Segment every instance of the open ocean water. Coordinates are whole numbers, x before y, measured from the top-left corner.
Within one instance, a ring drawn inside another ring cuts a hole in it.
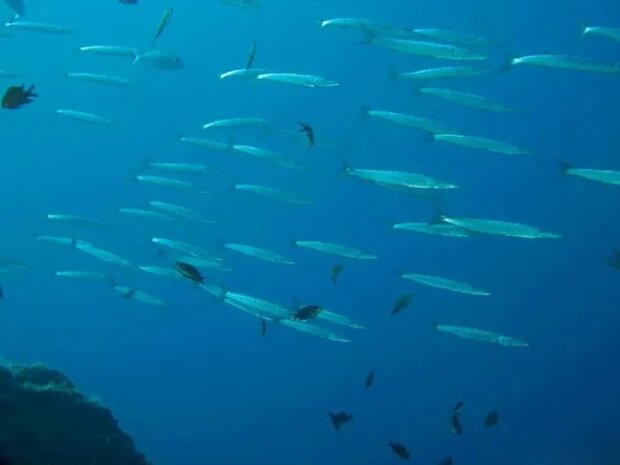
[[[581,25],[620,27],[620,9],[614,0],[490,2],[478,0],[301,1],[262,0],[262,9],[246,8],[215,0],[141,0],[133,6],[113,0],[28,0],[23,20],[71,27],[74,33],[58,35],[6,26],[12,37],[0,37],[0,69],[19,75],[0,79],[3,87],[35,84],[36,100],[16,110],[1,109],[0,258],[17,260],[26,267],[7,266],[0,278],[5,299],[0,304],[0,356],[19,363],[42,362],[67,374],[83,392],[100,398],[153,464],[286,465],[399,463],[387,442],[402,443],[416,464],[435,464],[449,456],[458,464],[620,464],[618,270],[606,262],[620,244],[619,186],[561,175],[558,158],[582,168],[620,170],[620,75],[510,64],[511,58],[540,54],[557,54],[620,63],[620,42],[581,32]],[[259,319],[218,299],[188,279],[172,279],[143,272],[137,266],[174,267],[180,256],[150,242],[154,236],[194,244],[223,259],[230,272],[198,267],[205,283],[277,303],[294,316],[300,302],[347,316],[366,329],[337,326],[317,317],[303,324],[328,328],[351,342],[337,342],[296,331],[274,319],[261,337]],[[490,57],[487,61],[456,61],[396,52],[378,44],[386,35],[320,25],[321,20],[340,17],[363,18],[407,28],[439,28],[491,38],[491,46],[462,46]],[[466,239],[392,230],[394,222],[436,222],[439,210],[448,217],[493,219],[527,224],[562,236],[555,239],[525,239],[472,232]],[[530,150],[531,154],[513,155],[470,149],[435,140],[430,133],[362,115],[364,108],[412,114],[442,123],[454,133],[493,138]],[[431,190],[432,199],[343,175],[343,168],[410,171],[458,185],[459,189]],[[175,13],[153,47],[179,54],[183,68],[166,69],[124,56],[101,56],[78,51],[84,45],[119,45],[147,51],[161,16],[171,6]],[[257,44],[253,67],[321,76],[337,82],[338,87],[312,88],[245,78],[219,79],[222,72],[245,67],[251,43]],[[119,207],[149,208],[149,201],[168,202],[200,211],[213,224],[179,219],[169,222],[123,216]],[[307,167],[302,171],[230,150],[210,151],[179,141],[183,136],[257,147]],[[442,66],[476,66],[493,71],[479,76],[413,82],[389,79],[391,74]],[[424,86],[478,94],[517,109],[513,112],[484,111],[418,92]],[[528,342],[527,347],[510,347],[443,334],[433,327],[438,324],[485,329]],[[439,276],[467,283],[492,295],[474,296],[426,286],[400,278],[402,272]],[[356,260],[292,246],[305,239],[346,245],[377,256],[379,260]],[[200,128],[210,120],[255,116],[271,121],[279,130]],[[253,184],[280,189],[313,202],[304,206],[233,190],[236,184]],[[226,242],[271,249],[295,262],[294,266],[272,263],[225,249]],[[68,72],[100,73],[130,80],[129,88],[99,85],[65,77]],[[135,180],[146,174],[184,180],[211,194],[180,191]],[[148,162],[205,164],[207,175],[142,170]],[[76,247],[81,240],[131,261],[126,267],[104,262]],[[115,281],[74,280],[53,275],[62,269],[104,273]],[[60,108],[101,115],[115,124],[90,124],[55,113]],[[55,213],[88,218],[108,226],[104,229],[45,219]],[[352,413],[354,419],[335,432],[327,411]],[[463,400],[460,436],[451,431],[452,406]],[[70,245],[57,247],[35,239],[43,234],[71,238]],[[165,300],[163,308],[135,300],[135,289]],[[297,121],[312,125],[317,143],[309,150]],[[409,307],[391,315],[395,300],[411,293]],[[491,410],[500,413],[497,425],[488,429],[483,420]],[[329,279],[333,265],[344,267],[335,284]],[[370,389],[363,384],[370,370],[377,375]],[[2,3],[0,15],[8,20],[12,11]]]

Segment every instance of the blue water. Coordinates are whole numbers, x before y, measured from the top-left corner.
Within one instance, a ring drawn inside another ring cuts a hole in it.
[[[132,7],[111,0],[94,2],[30,0],[27,18],[76,28],[75,35],[53,36],[23,31],[1,40],[0,68],[21,73],[2,85],[35,83],[40,98],[22,110],[0,114],[2,142],[0,255],[23,260],[29,269],[1,276],[5,296],[0,315],[0,355],[22,364],[38,361],[67,373],[84,393],[101,398],[154,464],[362,464],[399,462],[385,445],[390,439],[407,445],[415,463],[434,463],[451,454],[456,463],[552,464],[619,463],[618,392],[620,386],[617,299],[618,272],[602,261],[620,237],[617,188],[558,175],[557,157],[586,167],[620,169],[618,121],[620,94],[617,76],[517,67],[505,73],[436,83],[441,86],[479,93],[523,110],[515,114],[486,113],[415,94],[407,84],[388,81],[389,68],[406,71],[438,65],[441,61],[398,55],[377,47],[360,45],[355,31],[320,30],[317,20],[340,16],[360,16],[411,27],[441,27],[491,37],[506,44],[501,54],[562,53],[609,60],[620,59],[620,43],[579,35],[579,22],[620,27],[620,11],[614,1],[483,2],[479,1],[265,1],[261,11],[244,10],[215,1],[147,1]],[[291,307],[295,299],[326,306],[365,324],[367,330],[337,329],[353,341],[348,344],[325,341],[272,324],[261,339],[256,318],[227,306],[187,283],[114,268],[81,253],[34,242],[33,234],[75,235],[141,264],[171,266],[149,242],[152,236],[171,237],[218,250],[233,269],[229,274],[205,273],[208,280]],[[563,239],[534,241],[483,236],[462,240],[389,231],[393,221],[428,221],[435,215],[428,202],[336,175],[345,159],[355,167],[420,171],[463,186],[446,195],[442,206],[449,214],[519,221],[562,233]],[[359,117],[362,105],[423,115],[467,133],[505,140],[533,150],[532,156],[510,157],[431,143],[419,132]],[[174,18],[157,45],[181,54],[185,67],[174,72],[130,64],[127,59],[82,55],[75,50],[82,45],[110,44],[146,47],[165,7],[174,6]],[[214,194],[198,197],[128,181],[145,159],[205,163],[219,172],[199,180]],[[255,132],[205,134],[199,126],[212,119],[260,115],[294,131],[297,119],[312,123],[318,136],[339,141],[342,147],[306,149],[302,144]],[[304,89],[275,84],[218,80],[219,73],[243,66],[252,40],[259,44],[255,66],[323,75],[342,83],[336,89]],[[298,172],[251,159],[203,151],[177,142],[179,134],[263,146],[309,166],[309,172]],[[164,200],[196,208],[217,221],[212,225],[165,225],[120,217],[115,211],[122,206],[142,206],[150,200]],[[170,303],[164,310],[123,298],[99,283],[64,281],[52,276],[58,269],[83,269],[113,274],[119,282],[154,294]],[[529,348],[508,348],[462,340],[432,331],[434,322],[487,328],[528,340]],[[400,280],[402,270],[458,278],[493,292],[488,299],[452,294]],[[381,256],[377,263],[336,259],[289,246],[298,239],[344,243]],[[268,184],[314,200],[312,207],[288,205],[229,191],[233,183]],[[298,262],[294,267],[273,265],[219,250],[224,241],[248,243],[280,251]],[[127,77],[135,83],[131,90],[99,87],[62,78],[66,71],[99,72]],[[75,230],[45,220],[53,212],[83,215],[114,226],[108,231]],[[114,129],[87,125],[55,115],[57,107],[101,114],[121,122]],[[451,404],[465,399],[463,436],[454,436],[449,427]],[[355,420],[337,433],[330,426],[327,410],[352,412]],[[407,291],[413,294],[412,306],[395,317],[388,314],[395,299]],[[489,430],[481,424],[487,411],[500,411],[499,427]],[[336,287],[328,279],[334,263],[346,266]],[[369,369],[377,370],[375,386],[366,391],[362,383]]]

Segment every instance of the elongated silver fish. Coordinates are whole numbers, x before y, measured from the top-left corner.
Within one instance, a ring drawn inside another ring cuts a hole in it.
[[[91,83],[109,86],[118,87],[129,87],[131,84],[129,80],[122,78],[108,75],[88,73],[76,72],[67,72],[65,75],[66,78]]]
[[[612,63],[601,61],[595,59],[578,57],[563,55],[532,55],[515,58],[510,61],[511,66],[522,65],[527,65],[541,67],[561,69],[577,71],[590,72],[609,74],[620,74],[620,63]]]
[[[70,34],[75,33],[75,30],[62,26],[51,24],[39,22],[24,21],[20,20],[13,20],[6,23],[5,26],[6,28],[39,32],[51,34]]]
[[[150,266],[138,266],[138,268],[146,273],[157,276],[175,279],[179,280],[184,279],[177,271],[177,270],[173,268],[169,268]]]
[[[74,215],[64,214],[49,214],[45,217],[50,221],[60,223],[68,224],[72,226],[101,229],[108,229],[109,226],[92,219],[84,217]]]
[[[56,113],[74,120],[95,125],[108,126],[112,126],[117,124],[117,123],[105,117],[90,113],[79,111],[67,109],[57,109]]]
[[[369,182],[386,187],[409,189],[427,189],[436,190],[455,189],[459,187],[456,185],[439,181],[429,176],[421,174],[394,170],[386,170],[360,169],[346,166],[342,169],[344,174]]]
[[[145,292],[138,290],[132,287],[118,285],[114,286],[114,290],[120,294],[123,298],[131,299],[150,305],[161,307],[165,306],[166,302],[163,300]]]
[[[507,336],[498,333],[476,328],[462,326],[448,325],[435,325],[435,329],[440,332],[451,334],[458,337],[466,339],[475,340],[481,342],[486,342],[508,347],[526,347],[530,345],[522,340]]]
[[[489,292],[478,289],[467,283],[436,276],[410,273],[404,273],[400,276],[404,279],[416,282],[430,287],[434,287],[459,293],[480,296],[487,296],[491,295]]]
[[[164,12],[158,24],[158,26],[151,42],[151,47],[153,47],[156,41],[163,33],[166,28],[170,22],[172,18],[174,11],[172,7],[168,7]]]
[[[382,23],[372,20],[362,18],[342,17],[340,18],[333,18],[320,21],[321,28],[333,28],[356,29],[363,32],[370,31],[373,35],[402,38],[409,38],[420,37],[413,29],[387,24]]]
[[[431,133],[445,133],[450,131],[445,126],[432,120],[414,115],[382,110],[375,110],[364,108],[362,108],[362,114],[400,125],[410,127]]]
[[[475,35],[445,29],[435,28],[418,28],[413,30],[416,33],[429,39],[441,42],[445,42],[468,46],[486,47],[492,45],[493,42],[487,38]]]
[[[258,0],[220,0],[221,2],[226,4],[244,8],[253,9],[262,9],[262,3]]]
[[[180,218],[196,221],[204,223],[213,223],[213,220],[205,219],[201,213],[193,209],[175,204],[159,201],[150,201],[149,204],[153,207]]]
[[[179,139],[180,142],[188,144],[204,149],[217,152],[228,152],[232,150],[232,145],[224,143],[200,138],[192,137],[186,137],[184,136]]]
[[[202,126],[204,130],[219,128],[235,129],[244,128],[273,128],[274,126],[272,122],[264,118],[254,117],[240,117],[236,118],[230,118],[215,120],[206,123]]]
[[[234,243],[224,243],[225,248],[242,254],[248,256],[260,259],[261,260],[281,264],[291,265],[296,262],[290,260],[283,256],[275,252],[262,248],[244,244]]]
[[[181,191],[197,193],[198,194],[210,194],[210,192],[202,189],[188,182],[166,177],[145,175],[138,174],[134,178],[140,182],[173,189]]]
[[[169,70],[180,69],[184,67],[183,61],[181,59],[176,53],[168,51],[155,49],[151,49],[143,52],[136,52],[133,64],[141,63],[154,68]]]
[[[497,140],[488,138],[458,134],[445,134],[435,133],[433,136],[435,140],[446,142],[455,145],[463,147],[482,150],[509,155],[520,155],[529,154],[532,152],[512,144]]]
[[[264,80],[287,84],[304,87],[317,88],[324,88],[335,87],[339,85],[336,81],[319,76],[306,74],[290,73],[284,72],[286,73],[270,73],[258,74],[256,77],[257,80]]]
[[[620,28],[605,27],[591,26],[585,26],[585,24],[582,28],[582,35],[587,35],[598,36],[610,39],[616,41],[620,41]]]
[[[45,235],[35,235],[35,241],[49,244],[59,246],[73,248],[75,247],[78,241],[77,239],[70,237],[61,236]],[[85,245],[86,241],[79,241]]]
[[[371,35],[366,38],[367,43],[378,45],[400,53],[431,57],[449,60],[462,61],[470,61],[487,60],[489,57],[459,46],[423,40],[405,39],[391,37]]]
[[[275,199],[288,203],[303,205],[312,205],[311,201],[303,199],[292,193],[265,186],[250,184],[235,184],[232,190],[255,194]]]
[[[451,102],[470,107],[496,112],[514,112],[517,110],[501,103],[480,95],[465,92],[442,88],[429,87],[419,88],[419,93],[432,96],[438,97]]]
[[[440,220],[444,223],[450,224],[466,230],[473,233],[504,236],[529,239],[550,239],[561,238],[560,234],[542,231],[535,227],[520,223],[474,218],[459,218],[442,215]]]
[[[390,76],[393,79],[419,81],[451,78],[449,79],[478,76],[489,73],[493,70],[482,68],[477,68],[469,66],[445,66],[443,67],[430,68],[407,72],[401,72],[391,71]]]
[[[245,68],[236,69],[227,71],[220,74],[219,78],[222,80],[232,78],[240,78],[250,80],[254,80],[258,75],[270,73],[271,71],[267,69],[259,68],[251,68],[249,69]]]
[[[119,208],[118,212],[124,215],[138,218],[143,219],[156,220],[160,221],[173,222],[174,218],[171,217],[162,213],[147,209],[126,207],[121,207],[123,208]]]
[[[194,174],[201,174],[205,175],[210,173],[209,169],[206,165],[190,163],[164,162],[156,162],[146,161],[146,167],[152,169],[163,171],[176,172]]]
[[[198,268],[212,270],[222,272],[230,272],[233,270],[227,266],[221,258],[213,256],[207,257],[199,257],[190,255],[188,256],[179,256],[175,257],[176,260],[182,262],[190,264]]]
[[[57,271],[54,275],[58,277],[82,280],[90,280],[101,281],[107,284],[114,285],[114,278],[108,275],[101,273],[92,272],[84,271]]]
[[[138,49],[129,47],[112,45],[91,45],[89,46],[83,46],[79,48],[80,52],[98,55],[111,56],[118,56],[133,58],[134,60],[138,53]]]
[[[111,252],[97,247],[90,243],[79,240],[77,240],[75,244],[75,248],[89,255],[100,260],[120,267],[127,268],[132,268],[133,264],[129,261]]]
[[[179,252],[197,257],[201,257],[210,258],[211,254],[204,248],[180,241],[167,238],[153,237],[151,240],[151,242],[160,246],[168,248]]]
[[[349,246],[327,242],[313,241],[295,241],[294,245],[298,247],[309,249],[323,253],[348,258],[364,260],[378,260],[377,256],[370,254],[364,252]]]
[[[573,167],[571,164],[559,159],[562,175],[579,177],[585,179],[602,183],[614,185],[620,185],[620,171],[604,170],[599,169],[579,168]]]
[[[463,238],[470,237],[470,233],[466,230],[450,224],[431,224],[419,222],[420,223],[414,223],[409,222],[405,223],[396,223],[391,227],[395,230],[409,231],[432,235]]]

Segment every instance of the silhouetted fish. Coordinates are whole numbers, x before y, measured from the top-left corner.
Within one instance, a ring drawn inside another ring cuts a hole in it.
[[[182,262],[177,262],[175,265],[175,269],[184,277],[188,279],[193,282],[200,284],[204,283],[204,279],[199,270],[195,266],[188,263]]]
[[[453,413],[450,423],[451,428],[453,433],[459,436],[462,432],[462,426],[460,422],[460,414],[458,413]]]
[[[372,385],[374,381],[375,375],[375,371],[373,370],[371,370],[367,375],[366,379],[364,384],[366,388],[370,388]]]
[[[260,318],[260,330],[259,332],[260,336],[264,336],[266,333],[266,321],[262,318]]]
[[[392,308],[391,313],[391,314],[395,314],[399,313],[403,310],[408,307],[410,303],[412,298],[412,294],[405,294],[403,295],[397,299]]]
[[[31,84],[30,89],[26,90],[23,84],[20,86],[13,86],[8,88],[5,93],[2,100],[2,107],[6,109],[15,109],[19,108],[23,105],[31,103],[37,96],[33,91],[35,86]]]
[[[314,305],[308,305],[300,308],[296,311],[292,317],[293,320],[298,321],[306,321],[311,319],[317,316],[321,311],[321,307]]]
[[[493,427],[497,424],[499,417],[498,412],[494,411],[491,411],[485,418],[484,423],[486,427]]]
[[[336,264],[332,267],[331,272],[331,278],[330,276],[331,281],[335,284],[340,274],[344,269],[344,267],[340,264]]]
[[[308,140],[308,148],[310,149],[314,146],[315,140],[314,131],[312,127],[308,124],[301,122],[296,123],[302,128],[298,131],[300,132],[304,132],[305,133]]]
[[[257,47],[256,42],[252,42],[248,55],[247,63],[246,66],[246,70],[249,71],[253,64],[256,55],[257,49]]]
[[[406,448],[402,444],[394,442],[389,442],[388,445],[392,450],[395,454],[401,458],[406,460],[410,458],[410,455]]]
[[[345,412],[334,413],[332,412],[328,412],[333,426],[336,431],[339,431],[342,424],[349,422],[353,419],[352,415]]]

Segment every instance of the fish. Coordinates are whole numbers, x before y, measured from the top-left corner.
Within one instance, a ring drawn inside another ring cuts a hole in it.
[[[10,270],[23,270],[28,269],[26,265],[20,261],[12,258],[0,256],[0,269],[5,271]]]
[[[47,214],[46,219],[53,222],[68,224],[72,226],[99,229],[109,229],[109,226],[92,219],[84,217],[74,215],[64,214]]]
[[[117,285],[113,289],[122,295],[121,296],[127,299],[131,298],[131,299],[135,300],[151,305],[162,307],[166,305],[165,301],[145,292],[136,289],[131,287]]]
[[[309,249],[323,253],[348,258],[364,260],[376,260],[379,258],[374,255],[366,253],[357,249],[344,245],[326,242],[312,241],[301,241],[294,241],[294,245],[298,247]]]
[[[108,75],[100,74],[77,72],[69,72],[65,73],[65,78],[91,83],[109,86],[118,87],[128,87],[132,84],[129,80],[122,78]]]
[[[420,37],[413,29],[382,23],[372,20],[361,18],[342,17],[340,18],[333,18],[320,21],[320,28],[326,28],[333,27],[349,29],[359,29],[361,32],[370,33],[377,36],[382,36],[404,38]]]
[[[173,222],[174,218],[156,211],[145,209],[139,208],[123,207],[118,209],[119,213],[124,215],[131,216],[138,218],[156,220],[169,222]]]
[[[391,441],[387,444],[396,455],[400,458],[406,460],[410,459],[410,455],[408,451],[405,446],[399,443]]]
[[[468,231],[472,233],[503,236],[528,239],[555,239],[563,237],[560,234],[552,232],[543,231],[536,227],[520,223],[486,219],[474,218],[464,218],[450,217],[440,214],[439,221],[443,223],[450,224]]]
[[[412,30],[417,34],[436,41],[441,42],[453,43],[466,46],[487,47],[491,45],[492,41],[487,38],[471,34],[468,34],[444,29],[432,28],[418,28]]]
[[[199,194],[210,194],[210,192],[202,189],[188,182],[176,179],[158,176],[145,175],[137,174],[135,179],[143,183],[155,185],[161,187],[165,187],[180,191],[191,192]]]
[[[244,8],[255,9],[261,9],[262,7],[262,3],[257,0],[219,0],[223,3]]]
[[[434,140],[446,142],[455,145],[463,147],[482,150],[509,155],[523,155],[532,153],[530,150],[524,149],[509,143],[489,138],[459,134],[439,133],[435,133],[433,136]]]
[[[153,38],[151,42],[151,47],[153,47],[158,38],[161,36],[172,18],[174,11],[173,7],[168,7],[164,12],[161,18]]]
[[[92,45],[88,46],[83,46],[78,49],[80,52],[98,55],[111,56],[119,56],[130,57],[134,59],[139,52],[136,48],[127,47],[123,46],[109,45]]]
[[[392,229],[397,230],[418,232],[425,234],[442,236],[447,237],[451,237],[464,238],[471,237],[471,234],[466,230],[450,224],[436,223],[437,224],[422,223],[411,223],[407,222],[405,223],[396,223],[392,225]]]
[[[6,28],[30,31],[53,34],[71,34],[75,33],[75,30],[58,25],[51,24],[39,22],[23,21],[14,18],[4,24]]]
[[[256,54],[257,50],[257,46],[256,42],[252,42],[248,53],[248,57],[246,65],[246,71],[249,71],[252,67]]]
[[[344,269],[343,265],[339,264],[336,264],[332,266],[331,270],[330,279],[335,285],[337,281],[339,276],[342,272]]]
[[[180,142],[188,144],[204,149],[212,151],[221,152],[228,152],[232,150],[232,144],[230,144],[193,137],[186,137],[184,136],[179,139]]]
[[[119,0],[119,2],[123,4],[134,5],[138,4],[138,0]]]
[[[449,131],[445,126],[432,120],[414,115],[382,110],[374,110],[363,107],[362,110],[362,115],[369,116],[399,125],[414,128],[431,134],[438,133],[445,133]]]
[[[447,101],[453,102],[465,106],[495,112],[514,112],[517,110],[513,108],[483,96],[471,93],[442,88],[430,87],[423,87],[417,90],[420,94],[433,96],[441,98]]]
[[[346,412],[342,412],[334,413],[330,411],[328,413],[333,427],[336,431],[340,431],[341,425],[349,422],[353,419],[352,415]]]
[[[253,117],[240,117],[238,118],[229,118],[211,121],[203,124],[202,128],[206,130],[210,129],[221,128],[239,129],[240,128],[270,128],[274,125],[268,120],[263,118]]]
[[[204,284],[204,278],[196,267],[188,263],[184,262],[178,262],[175,264],[175,268],[180,275],[186,278],[195,283]]]
[[[560,69],[587,72],[601,73],[606,74],[620,74],[620,63],[606,62],[590,58],[586,58],[563,55],[557,55],[547,54],[545,55],[533,55],[518,57],[511,59],[509,63],[510,66],[525,65],[540,67]]]
[[[298,131],[305,133],[308,140],[308,149],[310,149],[314,146],[315,140],[314,132],[313,128],[309,125],[305,123],[301,122],[297,122],[297,124],[302,128]]]
[[[129,261],[109,251],[99,248],[88,242],[77,240],[74,246],[76,249],[81,251],[93,257],[105,262],[124,268],[133,268],[133,264]]]
[[[190,163],[162,162],[152,162],[148,161],[144,163],[146,168],[164,171],[185,173],[192,174],[200,174],[205,175],[210,173],[211,171],[206,165]]]
[[[59,271],[55,272],[55,276],[63,278],[66,278],[82,280],[92,280],[101,281],[107,284],[115,285],[115,280],[111,276],[101,273],[82,271],[76,271],[69,270],[65,271]]]
[[[149,204],[152,207],[163,211],[169,214],[185,219],[189,220],[196,221],[208,224],[214,222],[213,220],[205,219],[200,212],[183,206],[166,202],[156,201],[150,201]]]
[[[312,202],[301,198],[294,194],[277,189],[265,186],[250,184],[235,184],[232,189],[235,191],[250,193],[279,200],[286,203],[290,203],[300,205],[311,205]]]
[[[224,248],[252,257],[257,258],[261,260],[279,264],[292,265],[296,263],[281,255],[266,249],[244,244],[232,243],[224,243]]]
[[[365,388],[367,389],[371,387],[373,385],[375,377],[375,370],[370,370],[365,379],[364,384]]]
[[[266,320],[264,318],[260,318],[259,323],[259,332],[260,336],[264,336],[266,333],[267,328],[266,324]]]
[[[490,411],[485,418],[484,423],[484,425],[488,428],[494,427],[497,423],[499,419],[499,413],[495,411]]]
[[[586,36],[587,35],[597,36],[607,38],[616,41],[620,41],[620,28],[605,27],[595,26],[590,26],[582,25],[582,35]]]
[[[460,413],[464,405],[464,401],[458,401],[452,408],[453,413]]]
[[[77,239],[70,237],[59,236],[43,235],[36,235],[35,238],[36,241],[58,246],[73,248],[75,248],[78,241]],[[86,244],[86,241],[80,241],[81,243]]]
[[[187,262],[199,267],[207,267],[207,262],[218,263],[223,263],[222,259],[213,255],[203,248],[195,245],[180,241],[167,238],[157,237],[152,237],[151,242],[159,246],[167,248],[187,255],[187,257],[183,257],[183,261]],[[206,260],[199,264],[193,261],[190,257],[194,259]]]
[[[529,345],[526,341],[508,336],[499,333],[477,328],[462,326],[435,324],[435,330],[437,331],[453,335],[465,339],[491,343],[507,347],[528,347]]]
[[[259,80],[270,81],[304,87],[317,88],[325,88],[336,87],[340,85],[336,81],[319,76],[306,74],[290,73],[285,72],[283,73],[266,73],[258,74],[255,79]]]
[[[4,301],[4,291],[2,286],[0,284],[0,301]]]
[[[294,311],[293,315],[290,317],[294,321],[306,321],[310,320],[314,318],[321,313],[322,309],[321,307],[314,305],[307,305],[301,307]]]
[[[489,57],[459,46],[423,40],[397,38],[384,36],[378,36],[371,33],[364,38],[364,43],[377,45],[399,53],[459,61],[477,61],[490,59]]]
[[[454,292],[476,296],[491,296],[490,292],[478,289],[467,283],[430,275],[408,273],[404,273],[400,276],[405,279],[419,283],[424,285]]]
[[[258,75],[270,73],[271,71],[267,69],[261,68],[249,68],[251,69],[243,68],[226,71],[220,74],[219,78],[222,80],[231,78],[235,78],[256,79]]]
[[[108,126],[112,126],[117,124],[117,123],[105,117],[101,116],[91,113],[86,112],[67,109],[57,109],[56,113],[74,120],[86,123],[95,125]]]
[[[393,170],[361,169],[357,168],[353,168],[345,164],[341,171],[343,174],[384,187],[395,188],[402,191],[414,190],[445,190],[458,189],[457,185],[441,181],[426,175],[416,173]]]
[[[479,68],[468,66],[444,66],[442,67],[438,67],[406,72],[398,72],[391,70],[390,77],[393,80],[402,80],[421,81],[441,79],[451,79],[478,76],[491,73],[492,69],[483,68]]]
[[[461,435],[462,433],[462,425],[460,421],[460,416],[458,413],[454,413],[451,418],[450,424],[452,432],[457,435]]]
[[[2,99],[2,108],[7,109],[18,109],[24,105],[32,103],[38,96],[34,91],[35,86],[31,85],[28,89],[25,89],[25,84],[20,86],[12,86],[7,89]]]
[[[562,176],[573,176],[601,183],[620,186],[620,171],[607,170],[583,168],[577,168],[562,160],[558,160]]]
[[[133,64],[141,63],[154,68],[169,70],[180,69],[184,67],[183,61],[181,59],[176,53],[168,51],[156,49],[151,49],[143,52],[136,52],[134,55],[134,59]]]
[[[399,297],[395,302],[392,307],[391,314],[397,314],[399,313],[408,307],[412,299],[412,295],[408,293]]]
[[[4,0],[5,4],[11,8],[17,16],[21,17],[25,16],[25,5],[23,0]]]

